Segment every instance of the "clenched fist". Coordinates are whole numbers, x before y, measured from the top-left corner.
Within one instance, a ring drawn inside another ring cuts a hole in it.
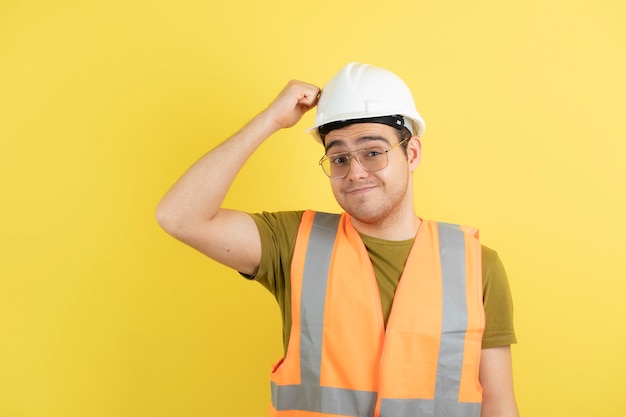
[[[320,92],[320,88],[316,86],[296,80],[290,80],[287,84],[265,111],[268,117],[281,128],[288,128],[294,126],[302,117],[305,113],[315,107],[317,104]]]

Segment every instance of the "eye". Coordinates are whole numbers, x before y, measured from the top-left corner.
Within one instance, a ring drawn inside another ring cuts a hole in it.
[[[342,165],[347,163],[348,159],[349,159],[347,154],[333,154],[335,155],[330,155],[329,158],[330,162],[335,165]]]
[[[370,148],[363,151],[363,155],[367,158],[371,158],[369,159],[375,158],[382,155],[385,151],[381,148]]]

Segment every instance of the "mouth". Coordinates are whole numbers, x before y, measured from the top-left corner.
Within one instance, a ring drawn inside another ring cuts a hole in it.
[[[345,193],[352,195],[357,195],[365,193],[370,191],[376,188],[376,185],[364,185],[366,186],[362,186],[348,189],[345,190]]]

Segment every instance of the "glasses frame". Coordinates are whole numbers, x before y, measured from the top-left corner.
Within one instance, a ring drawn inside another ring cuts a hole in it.
[[[347,177],[349,175],[351,164],[352,158],[356,159],[357,162],[361,168],[367,172],[376,172],[384,169],[389,165],[389,160],[388,153],[398,147],[411,138],[412,137],[408,137],[399,142],[388,149],[384,149],[386,160],[385,166],[378,169],[372,170],[365,168],[357,155],[359,152],[370,149],[376,148],[377,147],[367,148],[362,148],[355,150],[347,152],[340,152],[328,155],[323,155],[319,160],[318,164],[326,176],[331,179],[339,179]],[[341,176],[332,176],[328,173],[326,171],[323,166],[324,162],[337,155],[345,155],[348,159],[348,169],[345,175]]]

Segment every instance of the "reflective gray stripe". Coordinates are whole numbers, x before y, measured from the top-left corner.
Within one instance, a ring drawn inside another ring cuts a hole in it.
[[[301,382],[306,385],[320,385],[320,378],[322,343],[323,323],[327,284],[330,264],[340,217],[339,215],[318,212],[315,215],[307,248],[303,274],[300,318],[301,326],[300,344],[301,362]]]
[[[479,417],[481,412],[481,403],[460,403],[456,401],[412,399],[381,399],[380,417],[475,417]]]
[[[272,393],[272,404],[276,410],[303,410],[311,412],[349,416],[368,417],[373,416],[376,403],[377,393],[373,392],[361,391],[327,387],[302,385],[295,385],[277,386],[273,381],[271,385]]]
[[[442,332],[438,362],[435,392],[435,398],[447,401],[457,401],[459,392],[463,361],[465,337],[467,326],[466,279],[464,232],[457,226],[439,223],[438,228],[439,235],[442,276],[443,303],[442,308]]]

